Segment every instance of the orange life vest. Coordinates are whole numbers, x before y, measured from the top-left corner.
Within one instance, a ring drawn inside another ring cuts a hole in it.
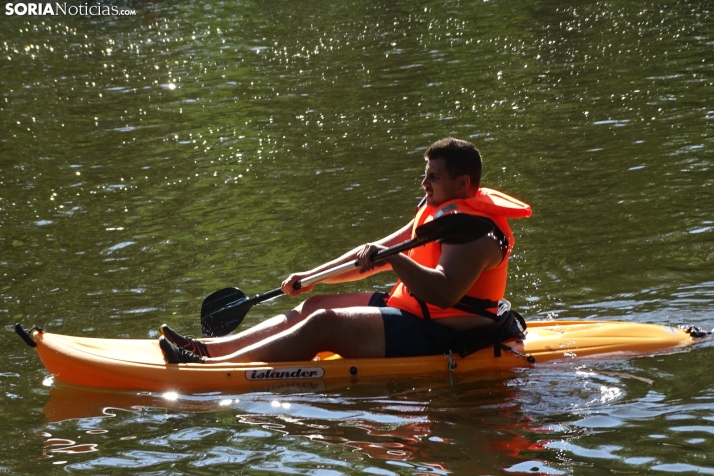
[[[414,238],[416,228],[442,215],[457,212],[489,218],[504,235],[508,243],[503,260],[494,268],[482,272],[461,302],[454,307],[445,309],[420,301],[411,294],[400,279],[391,291],[386,305],[404,310],[413,314],[424,317],[424,305],[430,318],[436,319],[469,314],[477,314],[495,317],[499,300],[504,297],[507,279],[508,259],[516,241],[505,218],[527,218],[532,214],[530,206],[512,197],[492,189],[481,188],[476,197],[452,200],[437,207],[425,205],[418,210],[414,220],[412,234]],[[419,264],[431,268],[436,268],[442,253],[440,242],[431,242],[408,251],[407,255]]]

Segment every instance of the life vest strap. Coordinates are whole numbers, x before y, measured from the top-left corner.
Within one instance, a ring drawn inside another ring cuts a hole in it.
[[[476,298],[469,296],[463,296],[458,303],[453,306],[453,308],[469,313],[489,318],[497,322],[499,316],[488,309],[498,309],[499,305],[499,302],[490,300]]]
[[[524,358],[531,364],[536,360],[530,355],[520,353],[510,346],[503,344],[503,341],[514,338],[520,340],[524,339],[527,327],[526,323],[520,314],[514,311],[510,310],[510,303],[508,303],[508,307],[504,308],[504,312],[499,314],[501,324],[499,328],[488,333],[484,333],[481,329],[474,329],[467,331],[461,333],[451,345],[450,349],[456,352],[463,358],[479,350],[492,345],[494,349],[494,357],[501,357],[501,351],[504,350]]]
[[[499,315],[489,310],[490,309],[499,309],[499,301],[480,299],[468,296],[463,296],[453,308],[467,313],[489,318],[495,321],[499,320]],[[410,291],[408,291],[409,295],[416,300],[419,305],[422,312],[422,317],[427,320],[431,320],[431,315],[426,302],[417,297]]]
[[[431,322],[431,315],[427,305],[425,301],[422,300],[417,297],[410,291],[408,291],[409,295],[415,299],[419,305],[421,309],[422,313],[422,317],[426,320]]]

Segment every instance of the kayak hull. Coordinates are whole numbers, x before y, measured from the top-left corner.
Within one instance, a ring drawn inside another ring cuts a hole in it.
[[[455,355],[449,359],[442,355],[404,358],[344,359],[333,354],[321,353],[313,361],[269,363],[166,364],[155,339],[104,339],[68,336],[33,330],[31,335],[43,364],[56,381],[80,386],[111,389],[191,393],[214,391],[231,391],[288,384],[313,388],[321,382],[360,378],[473,373],[532,366],[525,357],[503,351],[501,357],[495,357],[493,347],[488,347],[463,358]],[[530,321],[526,340],[506,342],[516,351],[534,357],[536,364],[556,360],[590,357],[636,356],[671,351],[690,345],[696,340],[686,330],[662,325],[605,321]]]

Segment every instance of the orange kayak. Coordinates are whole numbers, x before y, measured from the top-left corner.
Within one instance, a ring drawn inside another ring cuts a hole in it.
[[[309,386],[321,382],[360,378],[474,373],[525,367],[549,361],[597,356],[597,358],[646,355],[680,349],[711,335],[709,333],[660,325],[610,321],[530,321],[525,340],[506,342],[515,352],[504,351],[500,357],[495,357],[493,347],[487,347],[465,357],[441,355],[403,358],[346,359],[332,353],[320,353],[312,361],[268,363],[262,362],[207,364],[165,364],[157,339],[108,339],[67,336],[32,329],[29,334],[16,325],[16,330],[28,344],[35,346],[44,365],[57,382],[96,388],[191,393],[211,391],[231,391],[285,384]]]

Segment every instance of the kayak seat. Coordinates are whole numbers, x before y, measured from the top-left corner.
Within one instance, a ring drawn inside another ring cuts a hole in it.
[[[527,326],[525,321],[519,313],[511,309],[510,303],[503,298],[499,303],[496,322],[498,326],[487,331],[482,328],[473,329],[461,332],[452,344],[449,350],[463,358],[486,347],[493,346],[495,357],[500,357],[503,350],[521,355],[530,362],[534,361],[533,356],[526,356],[517,352],[514,348],[503,343],[505,341],[515,339],[521,341],[525,339]]]
[[[321,351],[311,360],[316,361],[335,360],[339,360],[343,358],[341,355],[333,353],[334,352],[325,351]]]

